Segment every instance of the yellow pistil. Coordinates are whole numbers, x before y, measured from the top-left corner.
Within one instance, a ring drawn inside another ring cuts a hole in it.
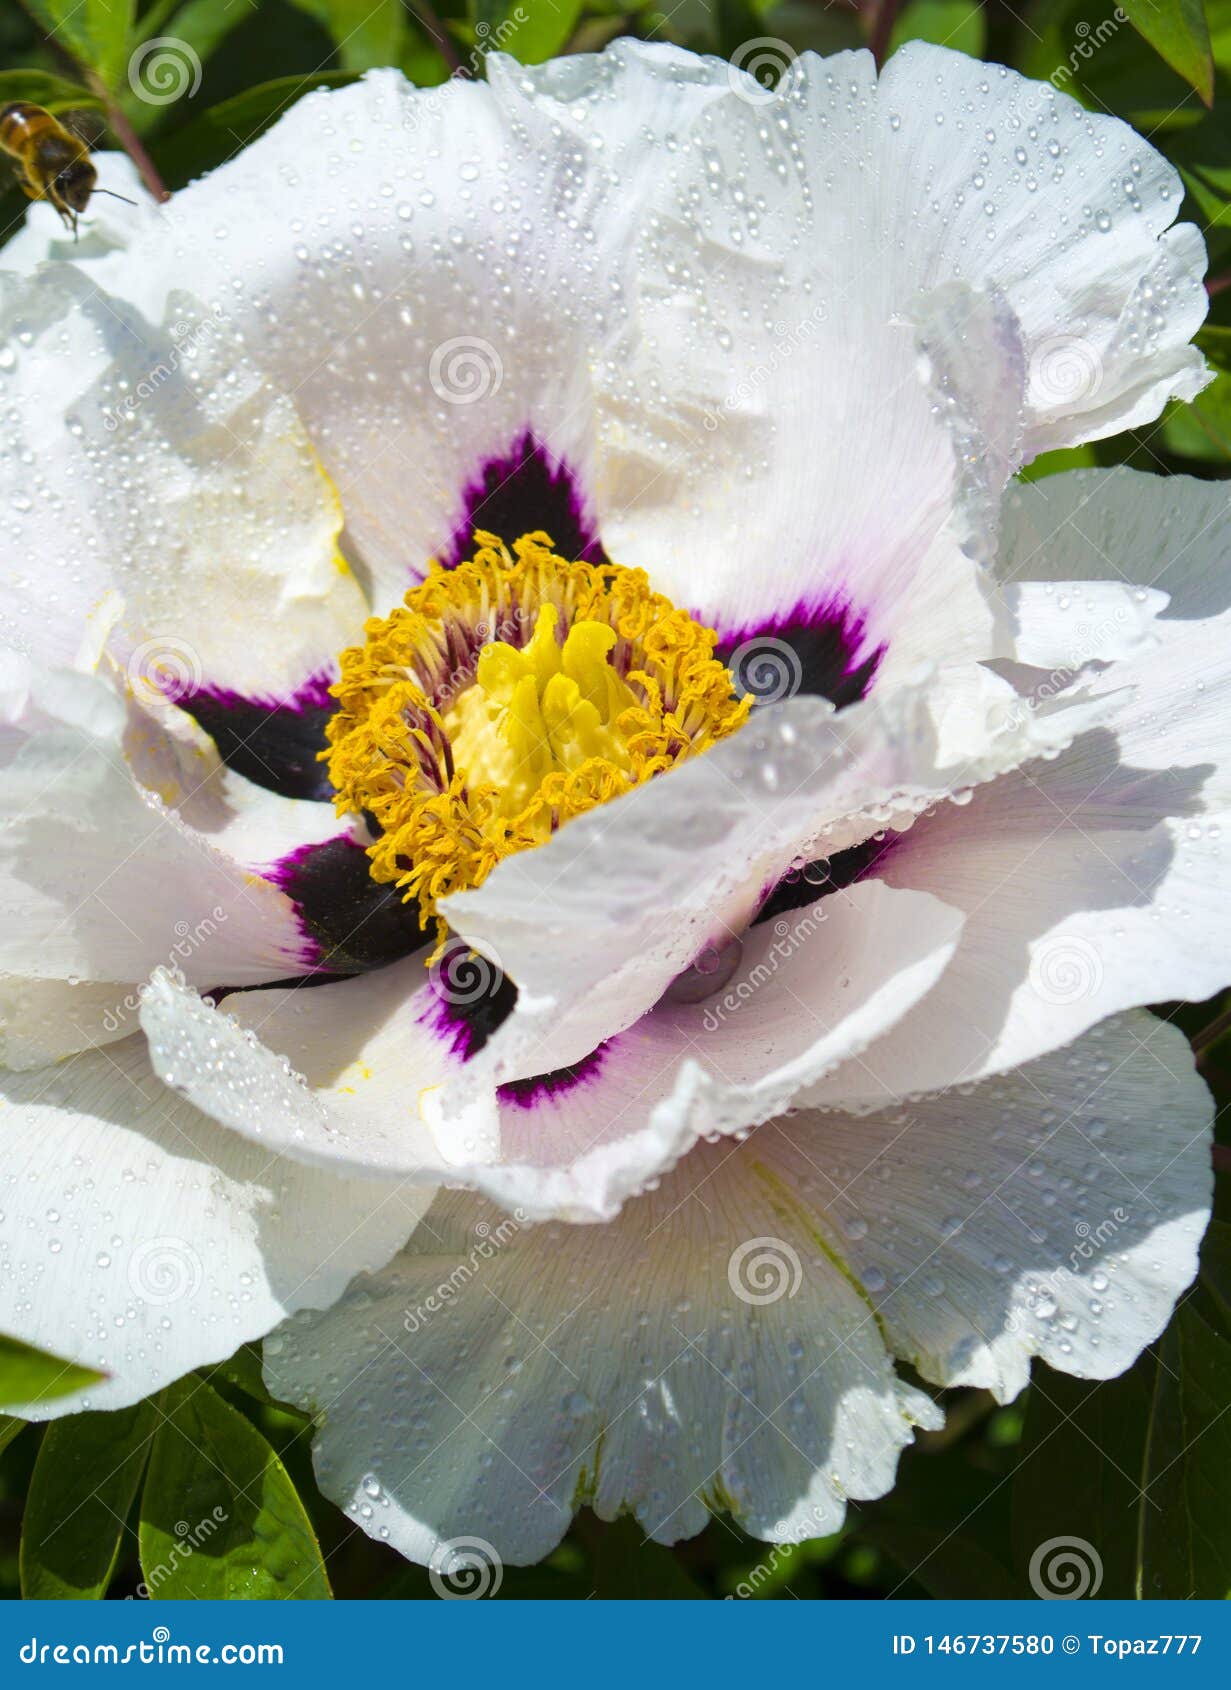
[[[650,589],[645,573],[607,564],[570,563],[552,553],[550,537],[538,531],[516,541],[513,556],[493,535],[477,532],[475,558],[451,571],[436,569],[387,617],[368,620],[365,645],[343,652],[326,756],[340,811],[365,812],[376,824],[377,838],[369,848],[372,876],[417,899],[426,926],[440,897],[479,885],[503,857],[544,842],[565,821],[633,788],[733,732],[747,716],[753,700],[736,698],[730,673],[713,654],[717,636]]]

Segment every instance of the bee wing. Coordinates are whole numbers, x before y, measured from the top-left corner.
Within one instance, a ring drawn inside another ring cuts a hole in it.
[[[96,150],[107,134],[107,124],[104,114],[98,108],[74,107],[64,110],[55,110],[54,115],[64,128],[84,142],[92,150]]]

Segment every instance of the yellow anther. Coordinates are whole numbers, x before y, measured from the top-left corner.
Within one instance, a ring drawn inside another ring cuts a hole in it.
[[[503,857],[545,841],[561,823],[641,783],[736,730],[752,705],[735,697],[730,672],[712,655],[717,636],[650,589],[644,572],[561,560],[543,533],[524,535],[510,553],[496,537],[478,532],[475,558],[450,572],[435,569],[390,616],[368,621],[365,646],[343,652],[327,755],[339,810],[367,811],[381,831],[370,851],[372,876],[418,899],[425,925],[441,897],[479,884]],[[533,621],[533,631],[522,643],[516,635]]]

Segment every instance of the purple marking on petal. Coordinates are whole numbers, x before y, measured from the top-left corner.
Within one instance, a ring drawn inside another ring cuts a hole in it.
[[[502,1084],[496,1090],[502,1105],[529,1110],[548,1100],[555,1100],[581,1086],[593,1084],[600,1074],[616,1043],[615,1039],[609,1039],[571,1066]]]
[[[473,1058],[512,1011],[516,998],[516,987],[503,976],[498,990],[469,1003],[451,1001],[433,986],[417,1020],[443,1042],[450,1054],[465,1063]],[[616,1041],[612,1038],[569,1067],[501,1084],[496,1091],[502,1105],[529,1110],[548,1099],[558,1097],[597,1078]]]
[[[742,689],[768,705],[799,693],[824,696],[840,708],[867,696],[888,647],[883,644],[870,649],[866,615],[845,600],[829,599],[817,603],[801,602],[791,609],[736,631],[720,629],[717,655],[732,668]]]
[[[512,981],[502,974],[497,976],[489,989],[481,991],[471,999],[465,992],[451,997],[441,983],[446,979],[447,960],[433,965],[427,1001],[418,1017],[419,1023],[435,1034],[447,1047],[450,1053],[465,1062],[473,1058],[513,1010],[518,992]],[[459,947],[468,951],[463,942],[456,941]]]
[[[291,692],[282,694],[248,695],[211,684],[182,692],[169,694],[181,708],[192,710],[197,701],[205,700],[219,708],[239,710],[248,709],[269,713],[282,712],[298,715],[321,709],[330,710],[337,708],[329,690],[338,677],[330,671],[321,671],[309,677]]]
[[[315,947],[314,967],[343,976],[390,964],[425,947],[429,936],[421,929],[417,902],[405,902],[396,888],[373,881],[365,845],[346,832],[329,839],[296,847],[264,873],[294,900],[306,943]]]
[[[248,696],[212,686],[170,694],[176,704],[189,713],[214,740],[220,756],[229,767],[261,787],[287,797],[330,801],[334,795],[325,764],[319,761],[316,754],[325,747],[325,727],[337,704],[328,691],[334,677],[324,672],[311,677],[288,696]]]
[[[493,533],[510,545],[524,534],[542,529],[551,536],[556,551],[568,561],[605,562],[605,553],[588,513],[578,474],[563,460],[555,458],[528,428],[505,454],[486,460],[462,493],[463,514],[455,524],[449,541],[440,552],[441,566],[452,569],[472,555],[474,529],[481,528]]]
[[[752,925],[757,926],[768,920],[816,903],[825,897],[881,872],[902,836],[892,832],[880,839],[871,838],[837,853],[829,859],[821,859],[789,872],[767,889]]]

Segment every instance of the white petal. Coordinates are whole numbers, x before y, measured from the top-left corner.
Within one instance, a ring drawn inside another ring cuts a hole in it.
[[[77,1052],[112,1042],[136,1031],[139,1002],[136,988],[115,982],[80,982],[70,985],[67,981],[32,979],[0,974],[0,1066],[20,1070],[37,1069]]]
[[[1231,518],[1231,492],[1224,483],[1181,476],[1158,476],[1120,467],[1075,471],[1013,486],[1005,497],[1002,535],[996,573],[1003,583],[1023,586],[1102,581],[1165,592],[1169,601],[1165,616],[1153,631],[1162,639],[1184,635],[1183,622],[1214,616],[1231,608],[1231,585],[1225,565],[1227,524]]]
[[[110,1377],[86,1394],[20,1412],[38,1420],[85,1407],[116,1408],[138,1400],[194,1367],[224,1358],[243,1342],[260,1336],[295,1308],[332,1303],[355,1273],[382,1265],[407,1237],[422,1206],[422,1195],[405,1186],[319,1175],[247,1145],[174,1097],[151,1075],[141,1040],[128,1040],[103,1052],[86,1053],[46,1072],[0,1076],[0,1139],[3,1143],[5,1229],[0,1251],[0,1329],[61,1356],[104,1370]]]
[[[1009,631],[1000,653],[1031,667],[1060,671],[1051,684],[1058,691],[1087,661],[1116,661],[1146,652],[1160,641],[1156,622],[1168,605],[1165,592],[1104,581],[1069,580],[1061,584],[1031,580],[1007,584],[999,590]]]
[[[221,1014],[161,971],[144,994],[141,1015],[156,1072],[200,1108],[255,1142],[312,1165],[473,1186],[530,1218],[610,1219],[625,1200],[667,1170],[702,1136],[741,1131],[789,1104],[796,1092],[862,1049],[932,986],[953,951],[957,931],[952,913],[929,898],[900,898],[872,882],[752,930],[737,971],[709,1004],[666,1002],[595,1054],[572,1085],[563,1083],[551,1043],[533,1049],[499,1094],[490,1080],[456,1123],[443,1116],[435,1096],[464,1065],[463,1023],[444,1020],[446,1007],[494,993],[500,982],[475,961],[464,996],[461,974],[425,976],[421,960],[309,991],[281,988],[233,995]]]
[[[332,668],[338,651],[356,636],[366,611],[362,592],[337,553],[342,509],[289,400],[275,393],[253,367],[224,305],[202,308],[185,292],[172,293],[161,328],[69,267],[56,266],[11,289],[1,333],[17,347],[10,373],[17,425],[0,462],[6,540],[24,566],[6,585],[6,641],[47,661],[77,662],[88,614],[109,593],[117,596],[110,643],[134,684],[186,699],[203,689],[275,701]],[[58,403],[45,400],[53,380]]]
[[[658,1191],[631,1204],[608,1227],[522,1227],[472,1198],[441,1197],[398,1260],[323,1316],[291,1321],[266,1344],[266,1374],[274,1393],[323,1414],[315,1461],[322,1488],[371,1532],[422,1562],[439,1552],[444,1573],[453,1539],[481,1538],[503,1562],[536,1561],[559,1541],[575,1508],[588,1502],[603,1519],[631,1510],[648,1536],[671,1543],[703,1529],[711,1507],[728,1509],[753,1534],[782,1541],[834,1531],[849,1499],[883,1494],[913,1423],[937,1424],[931,1401],[896,1381],[871,1312],[832,1261],[808,1214],[782,1210],[776,1169],[761,1169],[752,1147],[698,1148]]]
[[[776,100],[733,100],[697,114],[692,145],[665,162],[664,184],[639,251],[638,314],[619,356],[598,367],[605,402],[597,472],[603,532],[615,557],[653,569],[669,590],[729,632],[797,614],[843,619],[861,657],[910,627],[923,562],[957,500],[963,542],[984,548],[997,478],[1045,446],[1112,432],[1157,413],[1169,391],[1190,397],[1204,382],[1202,357],[1187,343],[1206,312],[1201,237],[1189,227],[1163,235],[1183,197],[1177,173],[1121,122],[1090,114],[1051,87],[915,42],[890,61],[878,84],[869,55],[805,56],[785,75]],[[940,419],[915,367],[919,338],[943,387]],[[946,434],[945,415],[960,425],[956,458]]]
[[[0,832],[0,891],[6,971],[37,979],[140,981],[157,962],[176,962],[201,985],[242,984],[301,972],[316,960],[316,947],[303,931],[290,897],[227,853],[237,840],[265,847],[282,827],[234,818],[234,787],[213,788],[213,824],[223,843],[197,831],[136,782],[125,757],[125,707],[98,678],[69,673],[41,673],[9,663],[0,731],[0,780],[6,817]],[[199,812],[211,809],[201,794]]]
[[[734,737],[627,795],[571,822],[543,847],[505,859],[479,889],[446,899],[442,905],[453,928],[519,987],[515,1011],[443,1095],[444,1112],[463,1108],[490,1080],[536,1071],[534,1052],[550,1048],[557,1067],[571,1065],[641,1017],[707,946],[742,932],[766,893],[790,868],[862,841],[897,817],[904,826],[920,811],[1036,753],[1065,744],[1093,718],[1072,698],[1034,712],[1011,709],[1017,698],[1007,683],[975,666],[872,697],[834,716],[820,700],[800,697],[760,712]]]
[[[1081,1378],[1107,1378],[1122,1372],[1163,1329],[1180,1294],[1196,1275],[1198,1247],[1209,1217],[1211,1099],[1180,1031],[1142,1011],[1097,1026],[1076,1044],[1005,1077],[867,1115],[801,1113],[773,1129],[794,1145],[800,1159],[799,1198],[825,1207],[837,1247],[871,1297],[892,1349],[937,1384],[983,1386],[1008,1401],[1026,1385],[1032,1355]]]
[[[65,227],[58,213],[47,203],[33,203],[27,208],[24,226],[0,249],[0,269],[27,274],[46,260],[80,266],[104,285],[114,254],[121,251],[157,218],[157,206],[132,162],[124,152],[101,151],[91,154],[98,176],[96,192],[79,224],[77,240]]]
[[[940,280],[954,275],[973,286],[998,288],[1018,319],[1025,341],[1027,380],[1027,455],[1120,431],[1156,417],[1169,394],[1190,399],[1209,378],[1200,355],[1188,343],[1206,315],[1204,244],[1193,225],[1171,227],[1184,199],[1181,179],[1165,158],[1121,120],[1089,112],[1054,87],[946,49],[914,41],[890,59],[880,80],[879,112],[899,117],[891,154],[913,185],[897,204],[915,220],[907,263]]]
[[[1104,727],[1084,734],[1052,761],[1034,762],[977,791],[967,810],[921,817],[882,860],[878,870],[891,885],[929,890],[968,914],[959,949],[938,986],[852,1072],[834,1077],[852,1099],[873,1103],[1002,1071],[1073,1040],[1083,1029],[1120,1010],[1167,999],[1205,999],[1231,981],[1231,940],[1224,841],[1231,833],[1231,616],[1200,614],[1226,600],[1225,491],[1189,482],[1120,473],[1081,480],[1049,496],[1061,518],[1039,551],[1033,522],[1018,521],[1008,532],[1028,545],[1022,567],[1063,576],[1070,545],[1074,575],[1091,573],[1096,542],[1108,545],[1106,573],[1145,565],[1173,596],[1167,612],[1149,625],[1160,648],[1110,667],[1094,690],[1119,695]],[[1011,710],[1028,713],[1048,702],[1070,675],[1047,676]],[[1122,641],[1119,622],[1077,637],[1088,644]],[[1041,517],[1045,500],[1030,495],[1018,508]]]
[[[131,251],[127,285],[151,312],[162,309],[157,294],[190,278],[204,299],[224,305],[260,364],[294,399],[344,500],[349,532],[369,570],[376,609],[388,608],[454,538],[469,542],[468,488],[530,432],[578,473],[588,470],[593,426],[588,356],[609,334],[603,319],[623,312],[620,285],[641,205],[654,185],[659,149],[703,102],[728,92],[726,72],[674,50],[622,44],[603,57],[530,73],[492,56],[489,83],[455,78],[441,88],[414,90],[394,71],[373,72],[352,88],[306,96],[272,130],[211,175],[174,196],[157,237]],[[580,122],[581,83],[593,83],[594,122]]]

